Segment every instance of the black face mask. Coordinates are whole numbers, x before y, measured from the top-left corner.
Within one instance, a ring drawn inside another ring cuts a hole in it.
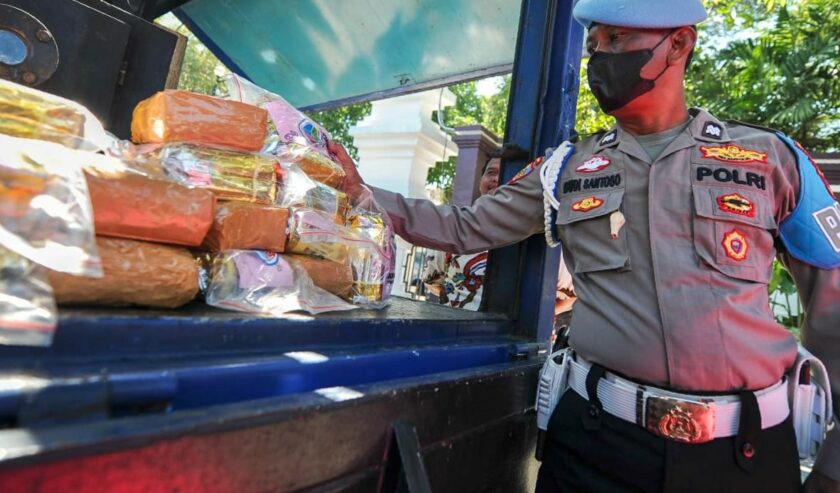
[[[595,52],[589,59],[587,72],[589,85],[602,110],[608,114],[624,106],[633,100],[655,88],[655,83],[667,69],[667,65],[654,80],[641,78],[641,69],[654,57],[654,51],[670,36],[670,32],[652,48],[619,53]]]

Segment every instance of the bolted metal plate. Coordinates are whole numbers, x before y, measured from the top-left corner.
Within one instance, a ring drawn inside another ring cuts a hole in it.
[[[59,51],[58,46],[52,34],[40,20],[21,9],[4,3],[0,3],[0,77],[15,82],[31,86],[37,86],[48,80],[55,72],[59,63]]]

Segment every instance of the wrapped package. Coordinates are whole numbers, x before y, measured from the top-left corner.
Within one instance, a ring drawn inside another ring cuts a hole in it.
[[[311,179],[295,163],[281,163],[277,200],[279,206],[289,208],[305,208],[319,211],[334,217],[334,222],[341,225],[345,223],[347,214],[350,209],[349,199],[346,194],[324,184]]]
[[[75,102],[35,89],[0,79],[0,133],[16,137],[54,142],[69,147],[79,149],[97,150],[106,146],[110,140],[101,124],[91,112]]]
[[[216,149],[205,148],[184,144],[172,144],[164,147],[159,153],[161,163],[165,170],[175,181],[192,188],[204,188],[213,192],[220,199],[252,202],[268,205],[274,204],[276,195],[276,159],[272,156],[256,154],[248,154]]]
[[[355,233],[345,226],[335,224],[332,216],[318,211],[307,209],[297,209],[292,211],[289,227],[288,241],[286,251],[292,253],[315,256],[343,264],[348,263],[349,247],[355,243],[364,242],[364,238],[359,238]]]
[[[339,187],[342,183],[345,177],[345,173],[342,167],[327,157],[309,147],[296,144],[289,144],[289,145],[278,147],[275,153],[281,161],[295,163],[312,179],[331,187]]]
[[[11,251],[0,247],[0,344],[12,345],[47,346],[51,343],[57,323],[57,311],[51,287],[46,278],[46,269]]]
[[[158,93],[138,104],[133,113],[131,129],[133,141],[139,143],[162,143],[185,142],[209,146],[226,148],[249,152],[259,151],[263,147],[267,133],[268,116],[266,110],[247,104],[184,91],[168,90]]]
[[[54,272],[48,274],[58,304],[82,304],[120,306],[132,305],[159,308],[176,308],[193,300],[198,292],[199,272],[193,256],[186,248],[130,240],[99,237],[97,243],[102,260],[104,275],[99,279],[73,276]]]
[[[214,260],[212,278],[205,298],[209,305],[232,310],[281,316],[289,312],[302,311],[315,314],[331,311],[351,310],[356,307],[345,302],[336,296],[316,286],[304,269],[291,263],[281,255],[271,252],[239,250],[229,250],[218,255]]]
[[[136,166],[110,157],[100,156],[84,169],[93,210],[96,233],[100,235],[188,246],[197,246],[201,244],[213,224],[215,196],[208,190],[187,187],[172,181],[158,168]]]
[[[374,308],[380,307],[389,297],[395,274],[395,264],[393,231],[390,227],[387,216],[383,213],[355,210],[348,218],[348,226],[356,235],[371,240],[367,242],[359,242],[350,248],[348,257],[352,269],[354,284],[352,301],[361,305]]]
[[[315,285],[345,300],[351,300],[353,295],[353,273],[349,264],[344,263],[339,263],[324,259],[301,255],[284,255],[283,257],[293,264],[301,267],[307,272]]]
[[[204,244],[205,248],[214,251],[237,249],[250,250],[263,250],[277,252],[283,252],[286,245],[286,229],[289,217],[289,210],[285,208],[240,202],[221,202],[216,209],[215,218],[212,228],[206,238]]]
[[[101,267],[94,238],[93,216],[83,169],[85,165],[101,156],[85,151],[73,150],[55,143],[17,138],[0,135],[0,245],[34,262],[54,270],[80,275],[101,276]]]

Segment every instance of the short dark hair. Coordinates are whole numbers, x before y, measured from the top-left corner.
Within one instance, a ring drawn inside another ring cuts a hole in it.
[[[487,158],[482,168],[482,175],[486,172],[489,165],[494,159],[500,159],[501,157],[501,153],[499,152],[491,152],[493,153],[489,153]]]

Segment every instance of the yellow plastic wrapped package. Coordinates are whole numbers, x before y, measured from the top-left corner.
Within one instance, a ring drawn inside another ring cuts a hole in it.
[[[106,147],[110,140],[99,121],[84,107],[74,102],[48,93],[0,79],[0,133],[16,137],[54,142],[68,147],[94,150]]]
[[[132,141],[139,143],[161,143],[184,142],[251,152],[259,151],[263,146],[267,135],[268,115],[266,110],[247,104],[184,91],[168,90],[158,93],[138,104],[133,114],[132,123]]]
[[[356,243],[350,248],[348,257],[353,274],[353,293],[352,302],[374,308],[382,307],[389,296],[395,274],[394,233],[386,217],[383,213],[364,211],[356,209],[348,217],[348,227],[359,237],[364,238],[369,241]]]
[[[219,199],[243,201],[269,205],[274,204],[276,196],[276,157],[258,154],[249,154],[184,144],[170,144],[160,150],[160,161],[168,174],[178,182],[189,187],[210,189]]]

